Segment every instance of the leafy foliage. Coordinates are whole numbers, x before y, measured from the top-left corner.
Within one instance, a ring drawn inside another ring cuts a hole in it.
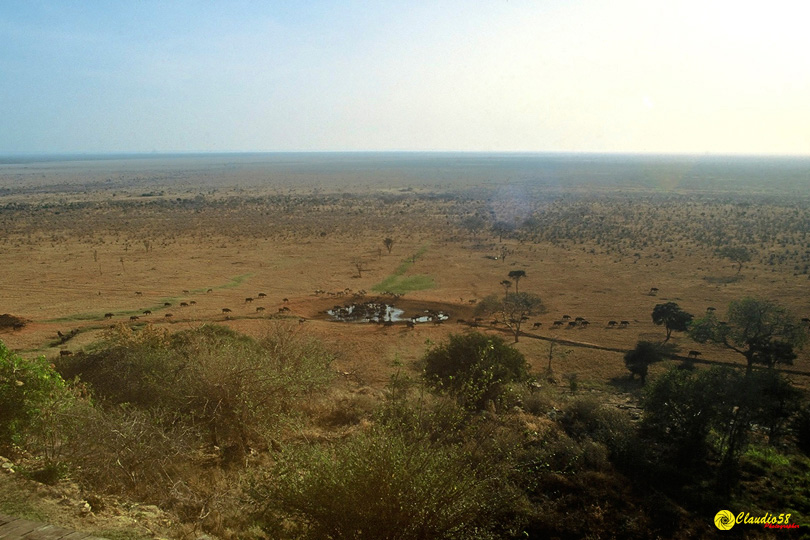
[[[484,298],[476,307],[476,314],[493,316],[512,331],[516,343],[518,341],[522,325],[532,316],[545,312],[545,307],[540,297],[533,293],[507,293],[503,299],[498,295],[491,295]]]
[[[694,316],[682,310],[678,304],[674,302],[668,302],[663,304],[657,304],[654,308],[652,314],[652,319],[655,325],[664,325],[666,329],[666,336],[665,341],[669,340],[673,331],[686,332]]]
[[[0,449],[9,450],[16,446],[22,446],[30,435],[38,431],[49,417],[53,405],[66,397],[68,393],[64,380],[43,356],[29,361],[12,353],[0,341]]]
[[[747,361],[749,372],[754,363],[772,367],[779,363],[791,364],[795,357],[794,348],[800,348],[805,342],[807,337],[805,329],[794,316],[783,307],[771,301],[747,297],[729,304],[726,322],[719,322],[713,312],[694,322],[690,330],[690,336],[696,341],[703,343],[709,341],[721,344],[745,357]]]
[[[474,332],[460,335],[451,335],[448,342],[429,350],[424,358],[424,376],[428,384],[436,390],[446,391],[457,397],[460,403],[468,409],[484,409],[490,401],[497,403],[503,398],[508,383],[528,379],[528,366],[524,356],[518,351],[506,344],[502,338]]]

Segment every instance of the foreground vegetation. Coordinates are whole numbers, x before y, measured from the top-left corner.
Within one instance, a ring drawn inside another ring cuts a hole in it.
[[[499,337],[472,332],[451,336],[448,342],[428,347],[417,377],[406,366],[398,370],[381,396],[374,398],[334,376],[329,350],[282,323],[257,340],[220,326],[206,325],[173,334],[149,327],[136,332],[121,325],[90,350],[55,362],[23,360],[3,347],[0,351],[0,453],[13,459],[19,472],[45,484],[76,482],[94,510],[101,513],[107,496],[158,506],[173,517],[172,537],[195,538],[201,531],[222,538],[472,538],[690,537],[711,535],[713,515],[721,508],[743,509],[753,514],[790,513],[792,523],[806,524],[810,514],[810,414],[803,395],[773,369],[740,370],[671,368],[635,391],[644,412],[640,423],[593,392],[582,396],[533,377],[523,356]],[[765,535],[762,530],[748,525],[745,536]]]

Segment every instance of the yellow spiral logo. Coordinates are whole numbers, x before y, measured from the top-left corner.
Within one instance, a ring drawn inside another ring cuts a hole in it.
[[[714,523],[716,527],[720,530],[729,530],[734,526],[735,522],[735,518],[731,511],[727,510],[720,510],[716,515],[714,519]]]

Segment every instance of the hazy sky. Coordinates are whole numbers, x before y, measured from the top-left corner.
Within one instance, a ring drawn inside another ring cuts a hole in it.
[[[805,1],[619,0],[545,0],[185,1],[0,0],[0,153],[371,150],[564,151],[810,154],[810,3]]]

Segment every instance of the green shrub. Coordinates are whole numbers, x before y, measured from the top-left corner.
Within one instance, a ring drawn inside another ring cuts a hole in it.
[[[45,412],[56,402],[63,398],[66,392],[66,386],[64,381],[49,362],[43,357],[32,360],[26,360],[12,353],[0,341],[0,450],[7,452],[18,446],[24,446],[29,439],[43,427],[48,416]]]
[[[523,354],[511,347],[501,337],[489,336],[474,331],[463,335],[451,335],[448,342],[429,350],[424,358],[424,376],[428,384],[434,389],[447,392],[455,396],[465,408],[482,410],[491,402],[497,405],[504,399],[509,382],[522,381],[528,379],[528,366]]]
[[[452,445],[433,445],[426,441],[413,442],[391,431],[378,429],[329,446],[308,446],[286,453],[271,476],[255,484],[251,494],[260,509],[262,527],[273,537],[290,537],[336,539],[353,538],[396,539],[401,540],[431,538],[465,539],[492,538],[496,522],[494,517],[506,497],[494,475],[480,467],[472,467],[468,455],[461,447]]]

